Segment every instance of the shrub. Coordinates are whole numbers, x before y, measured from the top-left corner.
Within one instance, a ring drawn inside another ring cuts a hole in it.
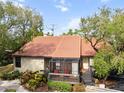
[[[12,74],[14,78],[19,78],[21,74],[20,73],[17,69],[16,71],[13,71]]]
[[[119,74],[117,75],[124,74],[124,53],[120,53],[120,54],[114,57],[112,61],[112,67],[116,72],[117,70],[117,74]]]
[[[36,73],[35,76],[35,78],[33,78],[39,82],[42,82],[47,83],[47,77],[43,74]]]
[[[21,84],[25,84],[26,83],[32,78],[34,78],[34,74],[30,71],[26,70],[28,71],[26,71],[22,73],[21,74],[20,80]]]
[[[27,71],[22,73],[21,75],[20,82],[21,80],[21,84],[22,84],[28,89],[33,91],[37,88],[40,87],[44,87],[42,86],[46,85],[47,81],[47,79],[44,74],[40,74],[37,70],[36,72],[32,72],[27,70]]]
[[[48,83],[48,87],[53,90],[56,90],[62,92],[67,92],[71,91],[72,86],[70,86],[72,85],[64,82],[60,82],[50,81]]]
[[[18,71],[14,71],[12,72],[4,73],[1,75],[1,79],[6,80],[11,80],[16,79],[20,77],[20,72]]]
[[[26,86],[29,90],[33,90],[32,91],[36,89],[39,83],[38,81],[34,79],[30,79],[26,84]]]
[[[99,51],[96,55],[94,59],[94,65],[93,66],[95,70],[95,75],[94,73],[95,78],[102,79],[106,79],[108,77],[111,70],[111,62],[112,54],[110,53],[107,54],[107,50],[106,50],[102,49],[104,50]]]
[[[75,84],[73,87],[73,92],[85,92],[85,86],[81,84]]]

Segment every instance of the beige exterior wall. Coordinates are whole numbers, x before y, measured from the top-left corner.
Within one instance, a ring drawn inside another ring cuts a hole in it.
[[[19,71],[23,72],[27,70],[33,71],[44,70],[44,59],[43,58],[39,58],[25,57],[21,57],[21,68],[19,68],[15,67],[15,70],[19,70]],[[14,65],[15,63],[15,58],[13,59],[14,61]]]
[[[89,69],[89,58],[88,57],[84,57],[83,60],[83,68],[85,69]]]
[[[82,66],[84,69],[88,69],[90,65],[91,67],[93,64],[93,57],[82,57],[82,61],[80,62],[82,62]]]

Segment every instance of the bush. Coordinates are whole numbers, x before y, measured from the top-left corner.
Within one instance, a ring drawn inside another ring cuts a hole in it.
[[[34,74],[30,71],[26,70],[28,71],[26,71],[22,73],[21,74],[20,80],[21,84],[25,84],[26,83],[32,78],[34,78]]]
[[[112,61],[112,67],[116,72],[117,70],[117,75],[119,75],[124,74],[124,53],[120,53],[120,54],[114,57]]]
[[[14,71],[10,74],[12,74],[14,78],[19,78],[21,74],[20,73],[17,69],[16,71]]]
[[[12,72],[4,73],[1,75],[1,79],[6,80],[12,80],[16,79],[20,77],[20,72],[18,71],[14,71]]]
[[[67,92],[71,91],[72,86],[70,86],[72,85],[64,82],[59,82],[49,81],[48,83],[48,87],[53,90],[56,90],[62,92]]]
[[[30,90],[34,91],[37,87],[39,84],[39,82],[38,81],[34,79],[30,79],[26,84],[26,87]]]
[[[40,87],[44,87],[42,86],[46,85],[47,81],[47,79],[44,74],[40,74],[37,70],[36,72],[26,71],[27,72],[23,72],[21,75],[21,79],[20,77],[21,84],[22,84],[28,89],[32,91],[33,91],[37,88]]]
[[[94,58],[94,65],[93,66],[95,70],[95,75],[94,73],[95,78],[102,79],[106,79],[108,77],[111,70],[111,65],[112,53],[108,53],[109,51],[110,50],[103,49],[99,51]]]
[[[73,87],[73,92],[85,92],[85,86],[81,84],[75,84]]]
[[[35,77],[34,79],[40,82],[43,81],[41,82],[47,83],[47,79],[45,75],[37,73],[36,72]]]

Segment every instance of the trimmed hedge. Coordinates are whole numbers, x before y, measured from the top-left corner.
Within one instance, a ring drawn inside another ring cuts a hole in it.
[[[56,90],[62,92],[69,92],[73,89],[72,88],[71,84],[70,84],[63,82],[50,81],[47,83],[49,88],[53,90]]]

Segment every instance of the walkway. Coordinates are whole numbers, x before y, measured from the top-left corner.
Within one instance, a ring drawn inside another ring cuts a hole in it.
[[[28,90],[24,89],[22,85],[21,87],[19,80],[18,80],[4,81],[0,80],[0,92],[3,92],[7,89],[15,89],[17,93],[18,92],[28,92]]]

